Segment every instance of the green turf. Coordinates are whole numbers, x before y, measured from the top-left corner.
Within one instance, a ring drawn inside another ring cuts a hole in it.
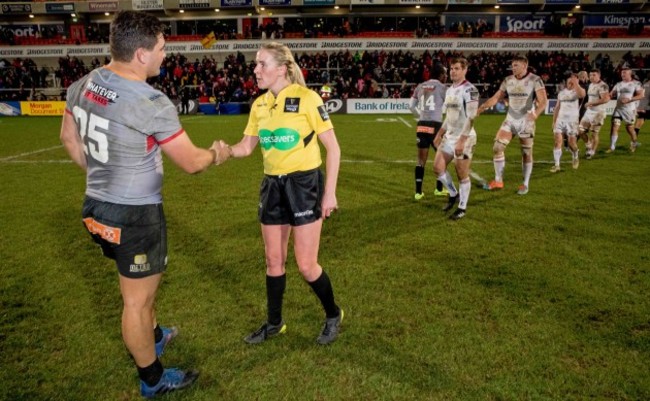
[[[561,174],[549,174],[552,143],[549,116],[539,120],[535,149],[535,165],[528,196],[515,195],[521,177],[518,143],[508,146],[505,189],[494,194],[473,186],[466,218],[453,223],[440,210],[445,200],[433,197],[432,162],[427,165],[424,200],[414,203],[415,122],[408,116],[334,115],[333,120],[343,153],[338,192],[339,212],[324,224],[320,261],[332,279],[337,299],[347,313],[338,342],[325,348],[314,343],[324,318],[319,304],[299,275],[291,254],[285,302],[286,335],[259,346],[247,346],[241,339],[265,319],[264,252],[256,213],[262,169],[259,150],[247,159],[231,161],[198,176],[186,175],[166,160],[164,194],[169,233],[169,267],[159,294],[158,313],[161,324],[175,324],[182,330],[161,359],[166,366],[195,367],[202,372],[196,387],[163,399],[194,400],[650,400],[650,227],[650,149],[642,145],[633,156],[624,149],[630,139],[622,132],[617,153],[582,162],[579,170],[573,171],[566,153]],[[137,375],[120,336],[121,301],[115,267],[92,244],[79,219],[85,176],[68,159],[58,139],[60,118],[0,118],[0,400],[139,400]],[[246,116],[184,117],[185,128],[197,145],[208,146],[215,139],[237,142],[246,123]],[[485,116],[477,120],[478,142],[473,170],[487,179],[492,179],[491,146],[502,116]],[[607,132],[602,132],[601,146],[608,144]]]

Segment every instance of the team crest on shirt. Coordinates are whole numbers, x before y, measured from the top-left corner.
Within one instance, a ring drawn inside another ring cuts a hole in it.
[[[298,113],[299,111],[300,98],[286,98],[285,101],[284,112],[291,113]]]
[[[119,97],[115,91],[94,83],[93,81],[88,81],[83,96],[89,100],[101,106],[106,106],[110,103],[114,103],[117,98]]]

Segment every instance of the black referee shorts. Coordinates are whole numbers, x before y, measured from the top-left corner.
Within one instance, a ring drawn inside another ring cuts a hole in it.
[[[83,207],[82,215],[84,224],[94,241],[100,245],[105,256],[115,260],[120,274],[129,278],[139,278],[154,275],[165,271],[167,262],[167,247],[166,222],[163,211],[162,204],[136,205],[123,205],[100,201],[86,197]]]
[[[324,188],[323,175],[319,168],[314,170],[296,172],[285,175],[265,175],[260,188],[260,199],[258,215],[260,222],[265,225],[287,225],[296,226],[305,225],[319,220],[322,216],[321,204]]]

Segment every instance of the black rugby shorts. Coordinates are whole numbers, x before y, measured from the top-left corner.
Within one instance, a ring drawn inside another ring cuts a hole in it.
[[[442,125],[442,123],[437,121],[429,121],[419,120],[417,126],[416,132],[417,140],[417,147],[420,149],[428,149],[429,147],[433,147],[433,143],[436,135],[438,131]]]
[[[86,197],[83,207],[82,216],[84,224],[94,241],[100,245],[105,256],[115,260],[120,274],[129,278],[141,278],[164,272],[167,264],[167,247],[166,224],[162,204],[138,205],[123,205],[100,201]]]

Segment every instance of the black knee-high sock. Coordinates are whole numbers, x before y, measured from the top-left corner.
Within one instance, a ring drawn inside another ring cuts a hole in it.
[[[420,166],[416,166],[415,169],[415,192],[418,193],[422,193],[422,187],[425,171],[424,167]]]
[[[267,303],[267,322],[273,325],[277,325],[281,323],[282,319],[282,310],[283,296],[286,286],[286,274],[274,277],[266,275]]]
[[[442,181],[438,180],[436,182],[436,190],[440,192],[441,191],[443,190],[443,185]]]
[[[158,384],[160,380],[164,370],[162,364],[157,357],[156,360],[150,365],[146,367],[137,367],[138,372],[140,379],[146,383],[150,387]]]
[[[339,307],[335,303],[333,290],[330,279],[323,269],[321,276],[317,279],[309,284],[314,292],[321,302],[326,313],[326,318],[333,318],[339,316],[340,311]]]

